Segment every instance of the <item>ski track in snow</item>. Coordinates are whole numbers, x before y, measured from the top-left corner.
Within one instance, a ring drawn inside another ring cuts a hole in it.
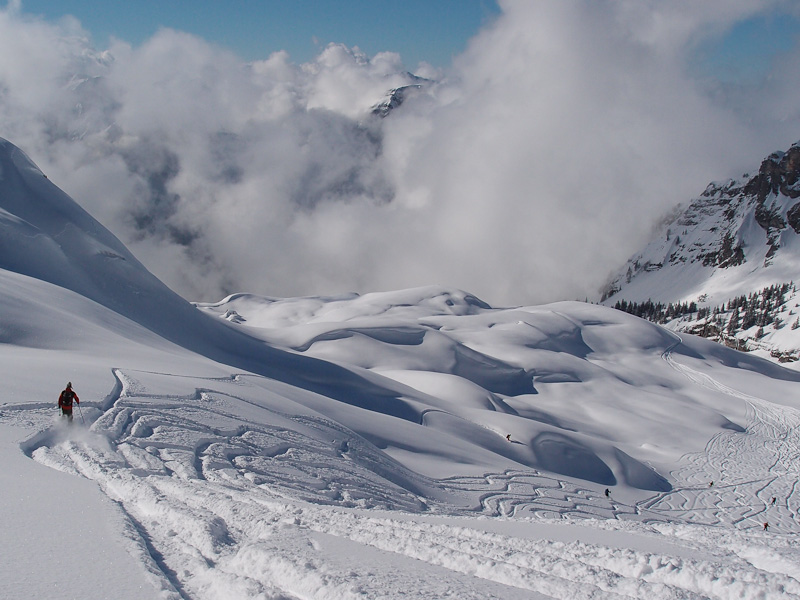
[[[673,359],[669,348],[663,355],[669,365],[697,384],[743,400],[748,408],[746,432],[724,431],[711,438],[703,452],[685,456],[683,467],[670,473],[676,484],[672,490],[644,503],[642,507],[686,521],[714,525],[732,525],[742,528],[761,528],[768,522],[770,529],[794,533],[800,532],[798,520],[800,507],[800,411],[742,393]]]
[[[144,557],[154,582],[165,599],[222,598],[683,598],[800,598],[800,569],[789,533],[797,534],[798,413],[740,393],[672,360],[667,350],[663,358],[695,382],[744,399],[751,407],[748,434],[724,432],[710,441],[704,453],[686,457],[685,466],[672,474],[676,488],[632,506],[604,497],[601,491],[531,470],[431,481],[446,499],[424,499],[380,475],[398,468],[381,451],[340,425],[322,418],[278,414],[246,397],[247,377],[208,381],[208,387],[187,395],[167,396],[151,392],[133,373],[114,370],[118,386],[97,408],[85,407],[93,423],[88,430],[55,425],[30,440],[22,449],[41,464],[90,478],[131,518],[131,552]],[[513,518],[521,524],[581,525],[594,534],[583,540],[562,541],[495,533],[475,514]],[[668,553],[644,551],[596,542],[607,531],[665,540],[692,551]],[[5,407],[3,411],[25,413],[24,419],[41,420],[51,407]],[[773,532],[756,531],[764,520],[769,520]],[[242,419],[244,404],[254,412],[251,420]],[[781,499],[780,505],[768,506],[772,495]]]

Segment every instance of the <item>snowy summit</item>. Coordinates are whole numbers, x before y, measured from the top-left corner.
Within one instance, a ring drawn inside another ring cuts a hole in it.
[[[3,375],[0,430],[3,547],[0,571],[0,598],[214,599],[219,598],[800,598],[799,374],[762,359],[665,328],[611,308],[574,302],[499,309],[464,291],[435,287],[336,297],[273,298],[238,293],[217,303],[187,303],[149,273],[115,237],[57,187],[16,146],[0,140],[0,369]],[[69,380],[80,398],[71,424],[57,415],[56,400]]]

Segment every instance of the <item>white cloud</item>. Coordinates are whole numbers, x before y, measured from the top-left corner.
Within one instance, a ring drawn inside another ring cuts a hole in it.
[[[12,6],[0,13],[0,134],[25,149],[54,180],[115,232],[158,275],[189,299],[212,300],[234,290],[280,296],[375,290],[438,283],[465,288],[492,303],[528,303],[593,295],[609,273],[640,245],[658,214],[700,192],[709,180],[721,178],[800,138],[800,117],[796,104],[800,52],[783,56],[762,89],[734,91],[692,80],[689,60],[703,36],[719,34],[739,20],[783,5],[758,1],[716,2],[567,1],[555,3],[505,0],[500,17],[478,34],[447,73],[419,72],[440,80],[382,121],[368,111],[389,89],[412,83],[398,54],[383,53],[370,58],[354,48],[331,44],[310,64],[294,65],[283,51],[250,65],[195,36],[164,29],[138,48],[117,41],[104,53],[96,52],[74,19],[55,24],[27,17]]]

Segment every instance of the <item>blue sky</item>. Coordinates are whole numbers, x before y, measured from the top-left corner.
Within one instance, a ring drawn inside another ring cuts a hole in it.
[[[230,49],[246,60],[264,59],[277,50],[287,50],[294,63],[308,62],[331,41],[358,47],[369,55],[388,50],[400,53],[407,68],[414,69],[422,60],[436,67],[446,67],[479,29],[500,12],[496,0],[231,0],[146,0],[101,3],[91,0],[22,0],[23,12],[55,20],[67,14],[77,17],[99,48],[105,47],[111,35],[138,46],[163,26],[195,34],[213,43]],[[751,81],[766,68],[772,55],[789,49],[800,33],[800,18],[780,14],[743,21],[722,37],[706,44],[698,52],[698,66],[711,75],[724,81]]]
[[[500,12],[495,0],[228,0],[145,0],[99,3],[93,0],[22,0],[22,12],[55,20],[68,14],[78,18],[99,49],[106,46],[111,35],[138,46],[163,26],[195,34],[215,44],[229,48],[245,60],[264,59],[277,50],[287,50],[294,63],[308,62],[331,41],[358,47],[369,55],[388,50],[400,53],[407,68],[413,70],[422,60],[436,67],[446,67],[479,29]],[[752,81],[766,68],[772,56],[791,47],[793,40],[800,36],[800,18],[782,15],[755,18],[740,23],[722,37],[699,48],[698,66],[710,75],[724,81]]]
[[[294,62],[307,62],[331,41],[359,47],[370,56],[386,50],[400,53],[407,67],[413,69],[421,60],[440,68],[447,66],[453,56],[461,52],[481,26],[499,12],[495,0],[325,0],[137,0],[133,2],[100,2],[84,0],[22,0],[22,11],[52,20],[67,14],[77,17],[90,33],[96,46],[104,47],[111,35],[137,45],[164,26],[195,34],[211,42],[230,48],[246,60],[263,59],[276,50],[287,50]]]
[[[763,73],[767,71],[770,61],[775,55],[789,51],[800,36],[800,18],[787,14],[774,14],[741,21],[721,38],[707,43],[700,49],[699,62],[705,71],[721,81],[730,82],[757,82]]]

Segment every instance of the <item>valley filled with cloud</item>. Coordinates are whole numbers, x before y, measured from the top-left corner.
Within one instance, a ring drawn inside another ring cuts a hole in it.
[[[691,68],[700,48],[743,19],[791,10],[782,2],[639,3],[560,2],[556,5],[505,0],[499,17],[486,25],[448,69],[405,65],[397,53],[364,54],[359,49],[331,43],[312,62],[297,64],[283,51],[251,63],[196,36],[165,28],[138,47],[119,39],[100,49],[76,19],[49,22],[26,13],[23,5],[11,2],[0,14],[0,113],[5,137],[24,149],[51,178],[124,241],[153,272],[187,299],[212,301],[239,290],[281,297],[354,291],[365,292],[439,283],[466,289],[497,306],[596,297],[612,271],[646,240],[660,214],[700,194],[710,180],[734,176],[769,152],[796,142],[800,113],[796,105],[800,52],[779,55],[757,86],[718,81]],[[391,90],[411,84],[415,92],[383,119],[371,111]]]

